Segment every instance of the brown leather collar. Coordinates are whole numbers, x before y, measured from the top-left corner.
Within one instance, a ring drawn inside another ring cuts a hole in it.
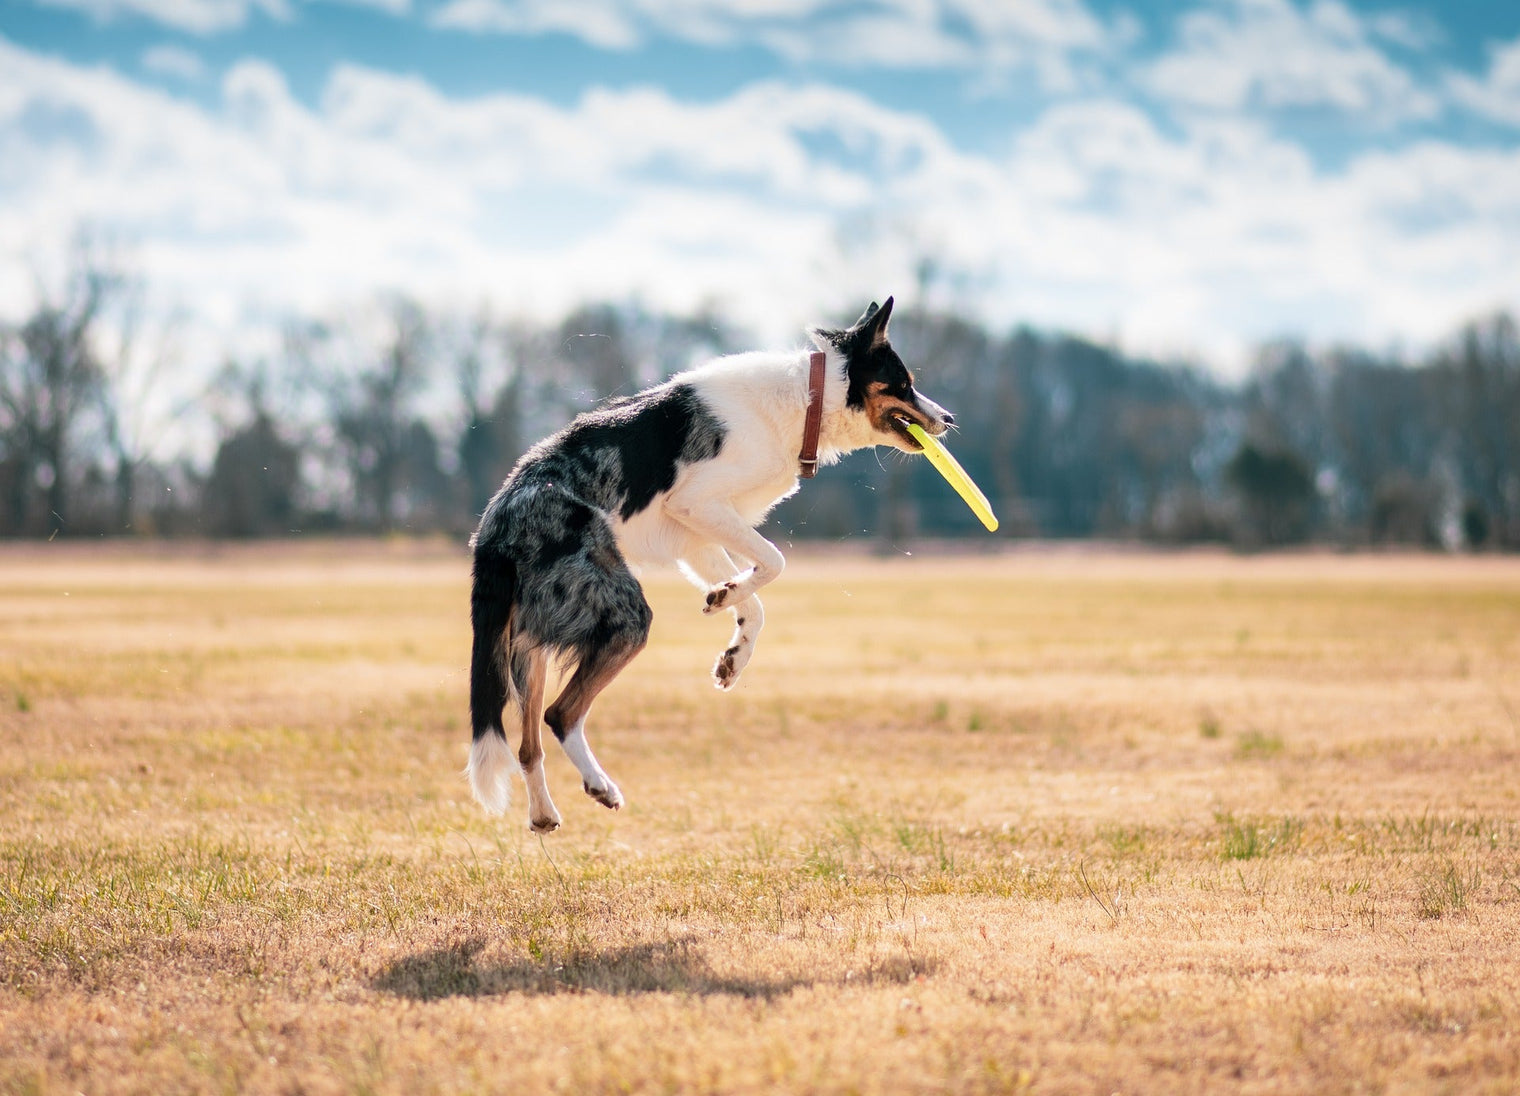
[[[826,355],[820,351],[815,351],[810,354],[809,398],[805,421],[802,446],[799,456],[799,477],[810,478],[815,476],[818,464],[818,447],[820,435],[824,391]]]

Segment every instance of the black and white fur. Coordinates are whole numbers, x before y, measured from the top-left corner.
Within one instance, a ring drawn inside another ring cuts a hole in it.
[[[798,490],[798,459],[808,402],[809,352],[746,353],[715,360],[654,387],[587,412],[524,455],[486,508],[474,537],[473,642],[470,694],[473,740],[468,769],[475,797],[491,814],[507,809],[512,761],[502,717],[510,701],[518,717],[522,740],[516,758],[526,781],[530,828],[549,833],[562,822],[546,783],[539,722],[546,722],[582,776],[584,791],[609,808],[620,809],[624,796],[596,761],[585,736],[585,720],[594,699],[645,645],[653,616],[630,564],[674,563],[706,592],[703,612],[733,611],[736,630],[712,671],[717,688],[731,689],[749,661],[765,617],[756,592],[779,575],[785,563],[779,550],[755,530],[773,506]],[[813,329],[811,339],[827,355],[819,463],[831,463],[847,452],[879,443],[918,452],[902,421],[912,421],[936,436],[953,424],[952,415],[914,390],[912,377],[886,338],[892,298],[879,308],[875,303],[847,330]],[[543,708],[549,657],[575,669],[557,700]]]

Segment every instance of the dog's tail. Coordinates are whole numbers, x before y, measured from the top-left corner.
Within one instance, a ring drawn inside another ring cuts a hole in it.
[[[517,762],[508,745],[501,721],[507,701],[519,701],[525,686],[526,667],[512,649],[512,622],[519,594],[518,568],[512,557],[478,546],[475,554],[471,608],[473,636],[470,683],[470,704],[473,739],[467,771],[475,798],[491,814],[502,815],[509,805],[511,773]]]

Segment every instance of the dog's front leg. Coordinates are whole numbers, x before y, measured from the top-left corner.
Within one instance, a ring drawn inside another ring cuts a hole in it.
[[[755,643],[764,623],[764,609],[758,596],[752,595],[747,599],[729,606],[735,617],[735,629],[728,646],[717,658],[712,673],[716,688],[724,690],[731,689],[752,657]],[[681,561],[686,572],[703,590],[711,590],[725,581],[736,577],[739,569],[727,552],[716,544],[709,544],[688,553]]]
[[[709,613],[736,606],[750,598],[762,587],[778,577],[786,563],[779,550],[750,526],[730,503],[708,499],[701,501],[673,495],[666,505],[671,516],[704,540],[714,544],[731,554],[755,562],[747,572],[714,584],[707,591],[704,612]]]

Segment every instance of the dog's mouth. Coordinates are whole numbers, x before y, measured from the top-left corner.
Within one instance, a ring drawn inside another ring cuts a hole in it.
[[[893,415],[889,417],[889,422],[893,429],[912,451],[922,451],[923,447],[908,429],[910,419],[903,415]]]

